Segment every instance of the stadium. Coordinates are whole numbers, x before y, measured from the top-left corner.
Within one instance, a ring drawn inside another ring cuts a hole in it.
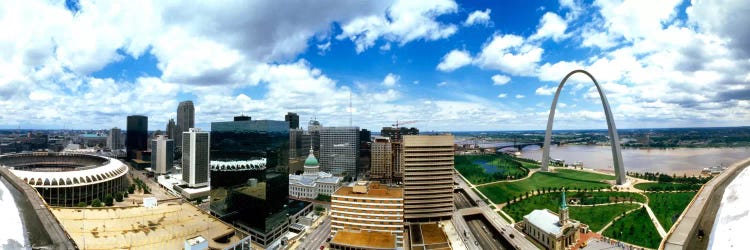
[[[81,202],[89,203],[96,198],[103,200],[105,195],[127,190],[128,183],[127,177],[128,167],[117,159],[100,156],[74,153],[58,153],[36,152],[32,153],[9,154],[0,156],[0,166],[7,168],[21,180],[35,188],[48,204],[54,206],[74,206]]]

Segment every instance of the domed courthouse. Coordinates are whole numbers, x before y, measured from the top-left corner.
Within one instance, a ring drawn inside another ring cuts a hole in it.
[[[341,185],[341,177],[336,177],[329,173],[321,172],[318,160],[315,157],[311,147],[310,152],[304,164],[304,173],[300,175],[289,174],[289,196],[293,198],[301,198],[314,199],[320,194],[330,196]]]

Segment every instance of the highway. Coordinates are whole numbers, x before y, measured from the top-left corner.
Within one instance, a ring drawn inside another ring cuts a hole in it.
[[[476,205],[470,199],[464,191],[460,190],[456,192],[455,193],[455,205],[457,209],[462,209],[466,208],[475,207]]]
[[[467,221],[468,226],[476,238],[478,245],[483,249],[508,249],[502,245],[496,238],[487,226],[491,226],[482,221],[481,219],[472,219]]]
[[[302,250],[311,250],[318,249],[326,243],[326,239],[330,236],[331,222],[330,217],[326,217],[319,225],[310,232],[305,236],[300,245],[297,249]]]

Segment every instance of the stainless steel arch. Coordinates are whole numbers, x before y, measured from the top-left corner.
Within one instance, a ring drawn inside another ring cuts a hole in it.
[[[550,110],[545,136],[543,148],[542,166],[541,171],[549,171],[548,165],[549,163],[549,155],[551,140],[551,136],[553,124],[557,102],[562,89],[569,77],[577,73],[582,73],[588,76],[594,83],[598,91],[604,110],[609,134],[617,185],[621,185],[626,182],[624,166],[621,153],[621,147],[619,143],[619,138],[611,110],[609,104],[605,95],[597,81],[588,71],[578,69],[568,73],[560,83],[556,91]]]

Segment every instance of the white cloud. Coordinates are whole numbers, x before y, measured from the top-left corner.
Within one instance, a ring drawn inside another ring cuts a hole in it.
[[[489,8],[484,11],[477,10],[469,14],[467,18],[464,23],[464,26],[469,26],[477,24],[480,24],[486,26],[490,26],[491,22],[490,18],[491,8],[490,10]]]
[[[436,68],[441,71],[446,72],[450,72],[454,70],[462,67],[471,63],[472,59],[470,54],[464,50],[456,50],[454,49],[445,55],[437,66]]]
[[[444,81],[439,83],[435,86],[439,87],[442,87],[447,85],[448,83]]]
[[[552,12],[548,12],[543,15],[537,28],[537,32],[528,38],[531,40],[539,40],[547,38],[552,38],[555,42],[559,41],[568,37],[569,36],[565,33],[567,29],[568,25],[566,21],[556,14]]]
[[[401,76],[391,73],[387,74],[381,84],[387,87],[392,87],[396,85],[399,81]]]
[[[493,69],[502,71],[512,75],[529,76],[534,74],[537,64],[541,61],[541,57],[544,50],[539,47],[525,43],[524,38],[516,35],[501,35],[495,34],[490,41],[483,46],[482,50],[475,59],[474,63],[484,69]]]
[[[517,99],[521,99],[526,97],[525,96],[521,94],[519,94],[515,95],[516,100]]]
[[[674,0],[652,1],[644,0],[628,1],[606,0],[598,0],[593,4],[600,8],[600,14],[604,17],[606,26],[610,34],[623,37],[627,40],[631,41],[654,35],[661,31],[664,24],[668,22],[674,18],[676,14],[676,8],[683,0]]]
[[[507,94],[506,93],[502,93],[498,95],[498,98],[506,98],[507,96]]]
[[[509,81],[510,83],[511,78],[507,76],[499,74],[498,74],[491,76],[492,82],[493,80],[493,85],[503,85],[508,83]]]
[[[330,50],[331,43],[332,42],[328,41],[325,43],[316,45],[319,51],[318,54],[321,55],[325,55],[326,52]]]
[[[342,33],[335,37],[340,40],[347,38],[355,43],[357,52],[360,53],[374,45],[377,39],[381,38],[403,45],[409,42],[420,39],[431,41],[446,38],[452,36],[457,30],[456,25],[438,22],[436,18],[443,15],[454,13],[458,10],[458,5],[452,0],[441,0],[424,2],[420,1],[402,0],[397,0],[394,4],[387,9],[387,13],[377,14],[356,18],[348,22],[345,22],[341,25]]]
[[[536,89],[535,94],[537,95],[550,96],[554,94],[557,88],[553,86],[552,87],[548,87],[545,85],[546,86],[542,86]]]

